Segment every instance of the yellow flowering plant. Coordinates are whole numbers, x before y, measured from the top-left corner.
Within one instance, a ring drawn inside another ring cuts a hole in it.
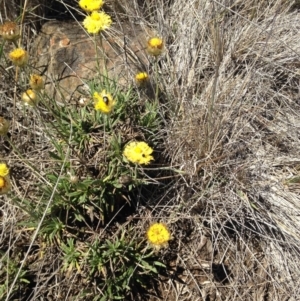
[[[157,273],[156,266],[161,270],[162,264],[158,263],[155,253],[151,248],[145,246],[145,240],[128,234],[127,229],[121,239],[113,238],[112,242],[106,243],[99,236],[99,245],[92,246],[87,242],[79,243],[81,232],[68,239],[70,233],[76,228],[99,229],[99,225],[107,226],[119,212],[125,201],[134,208],[142,186],[146,184],[146,178],[155,176],[154,167],[148,177],[147,170],[133,164],[148,164],[154,159],[153,150],[146,142],[133,142],[123,145],[133,137],[144,137],[150,145],[155,145],[161,135],[156,135],[162,123],[156,104],[152,101],[145,101],[146,95],[137,90],[135,86],[121,87],[119,78],[112,78],[102,61],[106,56],[106,48],[97,47],[96,51],[102,51],[103,55],[96,55],[97,69],[92,80],[85,83],[88,89],[82,89],[84,97],[73,106],[73,97],[71,103],[61,106],[61,101],[49,95],[47,91],[40,92],[44,87],[46,78],[38,75],[39,69],[31,69],[31,64],[23,70],[17,68],[15,73],[19,88],[24,87],[19,96],[24,104],[34,106],[38,103],[39,98],[44,99],[42,106],[37,110],[20,110],[28,119],[38,117],[37,124],[42,132],[41,140],[46,138],[50,159],[47,164],[35,164],[23,159],[20,165],[33,167],[27,170],[43,177],[42,181],[36,180],[34,190],[24,196],[22,186],[11,196],[15,203],[28,212],[35,212],[25,216],[24,221],[30,238],[32,229],[40,229],[35,232],[42,245],[40,249],[41,256],[47,256],[47,245],[55,243],[63,264],[62,270],[71,276],[73,272],[87,269],[91,274],[87,274],[88,281],[108,270],[108,275],[120,273],[120,278],[111,280],[108,289],[103,289],[106,299],[110,301],[112,293],[121,300],[141,283],[143,289]],[[96,34],[110,27],[112,23],[112,18],[100,10],[104,1],[77,0],[88,13],[83,25],[89,33]],[[3,171],[0,177],[0,194],[4,194],[18,184],[19,172],[15,183],[3,167]],[[146,72],[141,72],[131,79],[142,84],[150,78]],[[24,59],[23,63],[16,62],[17,66],[25,66],[28,61],[28,55],[20,49],[19,60]],[[16,141],[19,136],[12,131],[11,136],[5,137],[6,141],[11,137]],[[161,244],[149,234],[150,242]],[[94,35],[95,45],[99,45],[99,36]],[[118,284],[124,279],[130,279],[130,283]],[[39,159],[39,148],[34,155],[35,160]],[[41,141],[32,139],[33,146]],[[19,134],[28,133],[27,127]],[[112,272],[110,262],[115,262]],[[32,155],[24,153],[24,159]],[[88,96],[87,91],[93,91]],[[12,57],[17,60],[15,53]],[[129,260],[133,265],[128,265]],[[34,181],[35,177],[29,177]]]
[[[31,74],[30,77],[29,86],[30,84],[31,89],[36,90],[34,91],[39,91],[44,88],[44,81],[42,77],[42,76],[35,74]]]
[[[153,156],[151,154],[153,153],[153,149],[145,142],[139,142],[133,141],[129,143],[125,146],[123,153],[123,154],[127,159],[129,161],[133,163],[144,164],[146,164],[145,165],[150,163],[150,161],[154,160]]]
[[[84,10],[88,12],[91,12],[96,11],[101,9],[104,3],[103,0],[80,0],[78,4]]]
[[[35,90],[29,89],[27,91],[23,92],[21,98],[25,105],[35,106],[39,102],[39,98]]]
[[[149,78],[147,73],[145,72],[140,72],[136,74],[135,79],[138,85],[142,85],[146,83],[147,82]]]
[[[11,184],[10,186],[9,173],[9,169],[5,163],[0,163],[0,195],[7,193],[10,189]]]
[[[116,103],[111,94],[106,92],[106,90],[104,90],[100,93],[96,92],[94,92],[93,97],[95,103],[94,104],[95,110],[100,111],[105,114],[110,114],[113,109]]]
[[[105,12],[101,12],[93,11],[91,14],[84,19],[83,24],[84,28],[86,29],[88,33],[92,34],[96,34],[100,32],[109,28],[112,22],[111,17],[107,14]]]
[[[22,67],[26,66],[28,62],[29,57],[27,51],[21,48],[16,48],[16,49],[12,51],[9,53],[9,57],[12,62],[15,66]]]
[[[153,37],[148,40],[147,46],[147,50],[149,54],[154,56],[158,56],[163,52],[164,48],[164,43],[162,39],[158,37]]]
[[[156,58],[160,55],[161,55],[164,50],[164,42],[161,38],[157,37],[153,37],[149,39],[147,43],[147,51],[148,53]],[[158,103],[159,93],[158,74],[158,70],[159,68],[157,58],[155,61],[155,79],[156,83],[155,88],[156,86],[155,93],[155,99],[156,103]]]
[[[3,177],[7,176],[9,173],[9,169],[5,163],[0,163],[0,176]]]
[[[171,236],[170,232],[168,228],[165,224],[161,223],[153,223],[148,229],[146,233],[147,238],[148,242],[157,248],[163,247],[167,246],[168,242],[171,238]]]
[[[10,181],[8,176],[0,176],[0,195],[6,194],[10,189],[11,187]]]
[[[0,176],[0,190],[5,186],[5,182],[4,178]]]

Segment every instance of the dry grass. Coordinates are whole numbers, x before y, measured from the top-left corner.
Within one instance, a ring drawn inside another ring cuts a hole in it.
[[[170,12],[179,23],[188,25],[181,27],[169,52],[176,67],[177,82],[181,79],[183,88],[173,90],[180,92],[182,120],[175,120],[169,131],[168,142],[172,163],[188,174],[184,178],[186,190],[190,190],[189,197],[182,196],[182,201],[188,205],[186,214],[193,220],[195,228],[206,229],[212,244],[210,262],[223,265],[228,274],[228,288],[215,279],[206,284],[220,300],[296,300],[299,286],[298,278],[299,234],[297,191],[293,191],[291,185],[284,185],[285,180],[298,174],[299,133],[297,96],[299,77],[299,45],[296,37],[299,15],[291,11],[284,1],[242,3],[238,1],[225,6],[217,2],[199,2],[190,5],[189,16],[183,15],[184,5],[180,8],[174,4],[174,11]],[[191,262],[198,253],[198,268],[201,268],[201,248],[194,247],[190,254]],[[202,298],[205,290],[200,287],[198,291]],[[194,283],[200,283],[190,276]],[[195,262],[190,266],[197,267]],[[187,45],[191,46],[187,52]]]
[[[134,216],[137,220],[135,238],[142,234],[150,220],[160,219],[167,223],[173,232],[174,239],[161,255],[169,270],[169,275],[161,278],[158,295],[164,300],[294,300],[298,300],[300,281],[299,263],[300,237],[300,212],[299,187],[300,154],[299,92],[300,18],[296,4],[286,0],[262,1],[212,1],[200,0],[137,1],[119,3],[125,15],[116,14],[115,18],[134,20],[151,27],[166,40],[166,52],[159,62],[159,75],[161,95],[161,112],[165,119],[165,126],[160,131],[165,143],[161,148],[164,156],[170,159],[162,163],[178,170],[171,179],[163,173],[152,180],[153,186],[141,190],[140,200],[147,200],[147,208],[140,206]],[[1,143],[0,153],[14,168],[14,190],[16,194],[28,194],[32,188],[34,177],[29,159],[38,159],[39,170],[44,170],[47,163],[41,157],[41,149],[49,143],[39,128],[44,128],[39,119],[26,121],[37,128],[34,132],[28,129],[25,120],[19,117],[14,125],[14,140],[19,142],[17,147],[25,158]],[[56,273],[59,268],[58,254],[49,248],[45,263],[38,263],[43,267],[42,271],[36,268],[34,299],[24,299],[20,296],[19,300],[52,300],[44,293],[49,289],[47,282],[51,283],[51,295],[57,300],[75,300],[76,286],[84,285],[75,274],[70,279],[64,279]],[[4,197],[1,203],[1,225],[0,244],[3,249],[20,249],[20,261],[25,253],[21,246],[30,243],[28,231],[16,229],[16,225],[25,214]],[[0,110],[2,115],[12,116],[14,110],[10,107],[9,90],[1,98]],[[31,247],[41,248],[38,241]]]

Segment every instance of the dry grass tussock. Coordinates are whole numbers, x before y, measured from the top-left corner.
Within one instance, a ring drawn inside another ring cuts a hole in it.
[[[168,15],[174,17],[167,25],[177,29],[168,52],[173,63],[164,67],[171,75],[176,74],[176,78],[169,81],[170,94],[178,96],[180,103],[179,116],[169,128],[168,147],[172,163],[186,173],[180,183],[185,186],[184,192],[189,191],[188,198],[184,195],[179,198],[188,206],[185,214],[193,220],[196,227],[210,232],[216,261],[228,268],[230,299],[247,300],[273,299],[278,300],[296,300],[299,286],[298,258],[299,254],[299,192],[296,181],[289,181],[299,174],[299,62],[300,46],[297,37],[299,33],[299,14],[283,1],[257,1],[241,2],[196,1],[188,3],[174,3]],[[193,257],[202,252],[196,248],[189,254]],[[221,300],[228,300],[223,291]]]
[[[300,281],[299,259],[300,247],[300,174],[300,118],[299,86],[300,68],[300,17],[295,2],[282,0],[260,1],[168,0],[135,1],[118,2],[125,14],[114,18],[133,18],[137,22],[151,27],[165,39],[166,53],[159,59],[158,70],[161,110],[165,123],[158,136],[164,139],[162,152],[175,172],[170,181],[151,179],[159,187],[145,195],[142,188],[140,199],[156,199],[147,204],[148,211],[143,206],[135,213],[139,220],[134,237],[141,236],[150,215],[167,223],[171,229],[174,238],[169,247],[160,254],[169,268],[171,277],[161,280],[159,289],[162,300],[298,300]],[[21,261],[23,252],[19,242],[26,236],[22,231],[16,233],[14,226],[25,214],[8,202],[2,202],[0,242],[9,242],[9,246],[19,245]],[[51,271],[50,279],[61,283],[61,288],[58,284],[55,291],[63,295],[62,300],[68,300],[72,287],[83,285],[76,277],[67,280],[54,276],[60,266],[45,266],[41,276],[35,294],[39,294],[47,284],[47,273]],[[39,157],[39,169],[43,170],[48,167],[42,152],[31,148],[29,141],[33,140],[44,148],[49,142],[40,129],[45,125],[37,123],[35,132],[27,130],[28,139],[20,138],[22,151]],[[13,185],[18,194],[34,188],[23,173]],[[30,170],[30,165],[25,162],[20,162],[18,152],[12,152],[9,161],[15,170]],[[57,254],[49,250],[49,262],[55,262]],[[26,125],[17,124],[15,131],[24,132]],[[1,145],[1,156],[5,154],[7,146]],[[2,114],[7,112],[4,104],[0,104]],[[37,241],[32,247],[40,248]]]

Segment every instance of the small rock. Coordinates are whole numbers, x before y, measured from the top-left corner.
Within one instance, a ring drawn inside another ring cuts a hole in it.
[[[58,21],[51,21],[44,24],[40,32],[36,38],[30,51],[33,62],[33,67],[38,69],[41,74],[45,75],[47,79],[45,89],[50,95],[55,97],[58,101],[64,98],[68,100],[73,97],[78,98],[78,91],[87,81],[95,78],[99,74],[98,69],[105,77],[106,69],[109,78],[116,79],[119,85],[126,85],[134,79],[134,75],[137,70],[146,70],[145,66],[148,62],[145,50],[146,41],[148,37],[149,30],[145,30],[140,26],[123,23],[121,28],[114,28],[100,35],[95,38],[87,34],[79,22],[75,21],[66,22]]]

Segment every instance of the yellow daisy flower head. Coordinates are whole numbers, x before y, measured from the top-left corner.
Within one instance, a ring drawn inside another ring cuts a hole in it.
[[[106,90],[104,90],[99,94],[98,92],[94,92],[93,97],[94,101],[95,101],[94,105],[95,109],[96,110],[100,111],[105,114],[109,114],[113,109],[115,105],[115,101],[110,93],[107,93]]]
[[[0,195],[5,194],[10,190],[11,186],[10,181],[8,176],[2,177],[4,176],[0,176]]]
[[[25,105],[27,105],[34,106],[38,104],[39,100],[39,98],[35,90],[29,89],[25,92],[23,92],[21,98]]]
[[[149,242],[150,243],[154,246],[158,248],[162,247],[167,246],[168,242],[171,238],[171,235],[169,230],[165,224],[161,223],[153,223],[148,229],[146,233],[147,238]]]
[[[11,41],[16,41],[20,36],[20,31],[19,27],[15,22],[7,21],[2,25],[0,27],[0,34],[4,40]]]
[[[0,176],[4,177],[8,175],[9,173],[9,169],[5,163],[0,163]]]
[[[129,161],[133,163],[144,164],[149,164],[151,160],[154,160],[153,156],[150,155],[153,153],[153,150],[147,143],[143,142],[138,142],[135,141],[128,143],[125,147],[123,154],[128,160]]]
[[[12,62],[15,66],[23,67],[27,65],[28,61],[28,55],[27,51],[21,48],[17,48],[9,53],[9,57]]]
[[[78,3],[81,8],[86,11],[89,12],[100,10],[100,9],[103,5],[104,4],[103,0],[80,0],[79,3]]]
[[[138,85],[142,85],[146,83],[147,82],[149,78],[147,73],[145,72],[140,72],[136,74],[135,79]]]
[[[147,46],[147,50],[149,54],[154,56],[158,56],[163,52],[164,48],[164,43],[162,39],[158,37],[153,37],[148,40]]]
[[[105,12],[101,12],[93,11],[90,16],[88,16],[84,19],[83,24],[84,28],[86,29],[88,33],[92,34],[96,34],[103,30],[105,30],[109,28],[112,22],[111,17],[107,14]]]
[[[3,135],[3,136],[7,134],[9,127],[10,123],[5,118],[1,117],[0,118],[0,136]]]
[[[35,74],[31,74],[30,77],[29,86],[30,84],[31,89],[38,91],[39,91],[44,88],[44,81],[42,77],[42,76]]]

